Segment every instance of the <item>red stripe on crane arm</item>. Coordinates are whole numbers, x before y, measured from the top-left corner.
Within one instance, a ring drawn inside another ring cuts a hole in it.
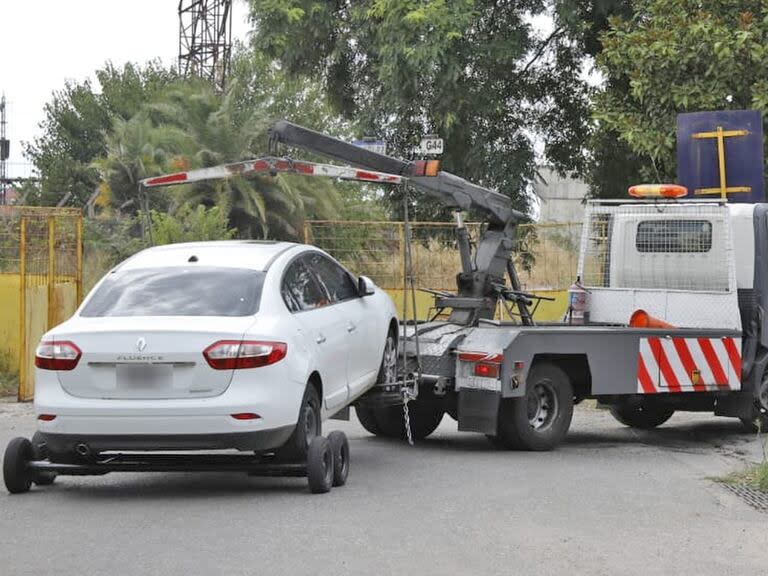
[[[698,341],[705,358],[712,372],[715,382],[714,382],[718,387],[729,388],[727,375],[724,372],[710,339],[704,338],[698,338]]]
[[[162,186],[165,185],[181,183],[186,182],[188,177],[186,172],[182,172],[173,174],[150,178],[142,180],[141,183],[146,187]]]

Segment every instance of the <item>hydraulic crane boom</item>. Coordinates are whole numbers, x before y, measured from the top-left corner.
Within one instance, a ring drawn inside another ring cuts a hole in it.
[[[472,256],[468,233],[458,212],[456,216],[458,240],[463,270],[457,276],[457,296],[438,298],[437,307],[452,308],[450,321],[468,325],[475,324],[481,319],[493,319],[499,297],[515,300],[524,325],[534,324],[528,309],[530,296],[522,293],[520,283],[510,255],[514,246],[516,225],[525,219],[525,215],[512,208],[509,198],[497,192],[479,186],[447,172],[439,172],[436,177],[415,176],[414,163],[380,154],[286,121],[278,121],[270,128],[270,147],[274,153],[278,143],[299,148],[336,160],[373,170],[407,177],[409,183],[455,210],[473,210],[481,212],[487,217],[488,225],[483,231],[474,255]],[[509,275],[512,290],[503,290],[505,272]]]

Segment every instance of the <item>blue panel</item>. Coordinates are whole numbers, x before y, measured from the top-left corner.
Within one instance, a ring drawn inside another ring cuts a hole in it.
[[[765,201],[763,170],[763,126],[760,112],[755,110],[741,110],[689,113],[679,114],[677,118],[677,142],[678,182],[689,189],[689,197],[692,197],[696,189],[720,187],[720,180],[716,138],[694,139],[693,134],[704,132],[715,132],[719,126],[726,130],[746,130],[750,133],[745,136],[725,137],[726,187],[747,186],[753,189],[748,193],[740,192],[728,193],[729,202],[747,202],[752,203]],[[718,193],[707,197],[720,197]]]

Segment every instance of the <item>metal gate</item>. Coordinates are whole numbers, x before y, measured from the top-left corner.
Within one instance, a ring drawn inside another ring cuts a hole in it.
[[[83,267],[82,214],[78,209],[1,206],[0,211],[0,341],[0,370],[5,378],[18,378],[18,400],[31,400],[34,394],[34,353],[40,338],[46,331],[67,319],[76,309],[82,298],[82,271]]]

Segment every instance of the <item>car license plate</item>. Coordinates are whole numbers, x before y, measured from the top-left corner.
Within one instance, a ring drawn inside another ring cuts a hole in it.
[[[133,389],[155,389],[169,387],[172,382],[172,365],[137,364],[117,364],[117,378],[118,386]]]

